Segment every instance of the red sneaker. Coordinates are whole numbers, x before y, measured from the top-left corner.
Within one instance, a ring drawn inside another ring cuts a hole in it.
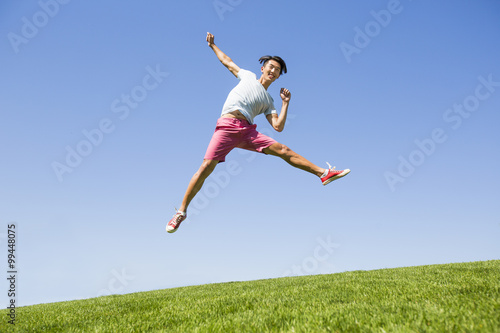
[[[187,218],[187,214],[183,212],[180,212],[178,211],[169,222],[166,227],[166,231],[169,233],[174,233],[179,227],[181,223],[182,222]]]
[[[326,185],[335,180],[343,177],[349,173],[351,169],[339,170],[335,170],[335,167],[332,168],[330,164],[327,161],[328,167],[329,165],[329,170],[328,174],[324,177],[321,178],[322,184]]]

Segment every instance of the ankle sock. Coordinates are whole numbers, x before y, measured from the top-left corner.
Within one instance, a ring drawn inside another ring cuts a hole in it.
[[[322,174],[321,178],[323,178],[327,176],[329,172],[329,169],[325,169],[324,173]]]

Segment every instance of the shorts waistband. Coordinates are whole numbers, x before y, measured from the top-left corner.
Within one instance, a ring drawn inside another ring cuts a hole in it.
[[[248,126],[252,126],[252,124],[250,124],[248,120],[244,119],[233,118],[225,117],[220,117],[217,122],[220,123],[218,122],[230,123],[235,124]]]

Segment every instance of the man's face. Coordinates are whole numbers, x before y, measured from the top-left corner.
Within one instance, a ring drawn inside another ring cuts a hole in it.
[[[266,79],[267,79],[273,82],[280,76],[281,67],[279,63],[280,62],[278,62],[274,60],[270,60],[265,63],[265,64],[261,69],[262,72]]]

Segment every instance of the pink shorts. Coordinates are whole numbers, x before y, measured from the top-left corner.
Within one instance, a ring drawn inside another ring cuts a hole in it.
[[[208,160],[216,160],[223,163],[227,154],[234,148],[240,148],[263,153],[261,152],[266,148],[277,142],[275,140],[267,136],[256,131],[257,125],[252,125],[246,120],[222,117],[217,120],[216,128],[208,147],[204,158]]]

